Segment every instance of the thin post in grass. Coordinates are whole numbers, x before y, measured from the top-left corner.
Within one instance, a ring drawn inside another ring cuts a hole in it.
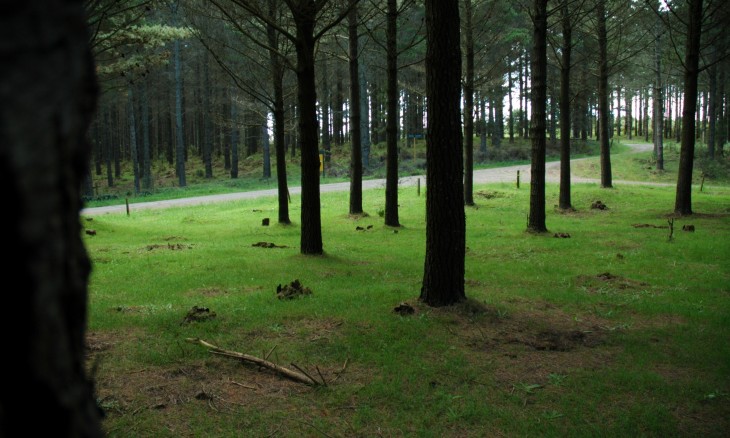
[[[520,187],[520,170],[517,170],[516,187],[518,190]]]
[[[704,183],[705,179],[705,175],[706,176],[704,172],[703,171],[702,176],[700,190],[701,193],[703,190]]]
[[[421,185],[420,178],[418,178],[417,181],[417,196],[421,197],[420,196],[420,191]]]
[[[125,196],[125,200],[126,212],[127,216],[130,216],[130,212],[128,196],[126,198]]]

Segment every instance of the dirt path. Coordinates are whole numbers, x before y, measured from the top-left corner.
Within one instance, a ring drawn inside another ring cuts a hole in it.
[[[157,209],[179,206],[187,206],[265,197],[277,197],[277,189],[268,189],[255,191],[233,193],[138,203],[130,204],[130,210]],[[496,168],[474,170],[474,184],[481,184],[505,182],[516,182],[517,171],[520,171],[520,180],[526,184],[530,182],[530,164]],[[125,205],[116,205],[103,207],[87,208],[81,211],[83,215],[93,215],[113,213],[124,213],[126,209]],[[553,161],[546,164],[546,182],[551,183],[559,183],[559,161]],[[337,183],[324,184],[320,185],[320,193],[349,191],[350,182]],[[425,175],[419,175],[399,178],[399,187],[415,186],[420,179],[421,186],[425,187]],[[385,188],[385,179],[363,180],[363,189]],[[648,151],[652,149],[652,144],[627,144],[635,153]],[[600,179],[571,176],[571,183],[600,183]],[[671,186],[670,184],[628,181],[614,181],[614,183]],[[290,195],[299,195],[302,187],[289,187]],[[587,159],[582,158],[571,160],[575,162]]]

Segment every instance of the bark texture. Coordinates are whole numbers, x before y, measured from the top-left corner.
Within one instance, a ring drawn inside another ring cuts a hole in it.
[[[546,232],[545,193],[546,129],[547,72],[547,0],[534,0],[533,9],[533,24],[534,28],[533,37],[532,74],[531,78],[532,84],[532,95],[531,104],[532,108],[531,133],[532,152],[531,163],[530,208],[528,223],[528,230],[532,232]]]
[[[691,192],[693,164],[695,145],[695,115],[697,104],[700,49],[702,14],[702,0],[689,0],[689,18],[687,26],[687,34],[684,80],[684,104],[682,120],[682,136],[675,204],[675,213],[681,215],[689,215],[693,213],[692,209]]]
[[[461,86],[461,59],[459,5],[457,0],[426,0],[426,27],[427,35],[426,76],[428,115],[427,139],[426,250],[424,275],[420,299],[430,306],[445,306],[464,300],[465,221],[463,179],[463,161],[460,106]]]
[[[46,436],[85,437],[101,436],[100,411],[96,405],[92,383],[86,374],[84,361],[87,308],[87,286],[90,264],[80,233],[80,186],[88,167],[91,149],[85,135],[96,105],[97,88],[90,51],[82,1],[36,0],[24,2],[4,3],[0,8],[0,168],[0,180],[10,208],[5,213],[6,251],[11,255],[3,264],[5,284],[15,284],[18,288],[5,296],[7,308],[12,310],[14,318],[2,318],[1,328],[7,340],[3,376],[17,383],[16,390],[5,388],[0,393],[0,436]]]

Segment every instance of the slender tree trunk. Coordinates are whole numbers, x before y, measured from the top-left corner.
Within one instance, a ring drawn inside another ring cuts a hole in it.
[[[717,115],[717,100],[718,96],[717,89],[717,69],[715,64],[708,70],[709,78],[709,130],[706,143],[707,144],[708,154],[710,158],[714,158],[715,154],[716,127]]]
[[[488,136],[486,108],[486,98],[482,93],[479,100],[480,104],[480,142],[479,149],[480,161],[485,162],[487,159],[487,136]]]
[[[359,53],[358,34],[358,13],[355,0],[351,0],[351,8],[348,16],[349,40],[349,62],[350,84],[350,137],[351,149],[349,214],[358,215],[363,213],[362,202],[362,156],[361,133],[361,112],[358,57]]]
[[[130,146],[130,154],[133,171],[133,176],[134,194],[140,194],[140,181],[138,156],[136,120],[134,110],[133,86],[129,83],[128,88],[128,123],[130,134],[129,138]]]
[[[425,13],[427,45],[426,60],[426,82],[428,109],[427,146],[426,251],[420,300],[431,306],[441,306],[450,305],[465,299],[464,285],[465,261],[465,216],[463,202],[463,168],[460,100],[461,92],[461,58],[459,9],[458,0],[425,0]]]
[[[653,115],[654,113],[654,125],[653,129],[654,135],[654,155],[656,159],[656,168],[659,172],[664,170],[663,135],[664,129],[663,125],[664,119],[664,107],[663,88],[661,70],[661,33],[663,29],[663,23],[657,11],[657,18],[655,24],[655,48],[654,46],[655,68],[654,101]]]
[[[387,22],[386,29],[387,34],[386,39],[387,77],[386,144],[386,188],[385,211],[385,225],[396,227],[400,226],[398,206],[398,94],[397,61],[397,21],[398,13],[396,0],[388,0]]]
[[[514,143],[514,128],[513,105],[512,98],[513,78],[511,68],[511,61],[508,65],[508,107],[509,115],[508,113],[509,135],[509,143]]]
[[[563,210],[572,210],[572,205],[571,196],[570,159],[571,153],[570,149],[571,143],[570,133],[571,129],[570,124],[571,116],[570,93],[570,78],[572,47],[572,25],[569,8],[568,0],[563,0],[561,7],[561,15],[562,31],[563,37],[560,76],[560,176],[559,203],[559,208]]]
[[[202,148],[205,173],[205,178],[209,179],[213,178],[212,161],[213,137],[212,110],[212,103],[211,105],[212,95],[210,82],[209,61],[208,51],[206,50],[204,55],[203,64],[203,85],[202,89],[203,97],[203,141]]]
[[[149,191],[152,187],[151,162],[150,128],[149,113],[149,103],[147,91],[147,82],[143,80],[140,89],[141,95],[140,100],[142,111],[141,115],[142,133],[142,145],[143,143],[142,160],[143,171],[142,188]]]
[[[5,336],[3,370],[6,384],[0,394],[0,436],[102,437],[101,412],[96,403],[93,383],[86,370],[86,345],[88,282],[91,266],[81,235],[80,211],[82,207],[79,187],[88,171],[91,147],[86,136],[96,107],[97,87],[82,1],[36,0],[14,3],[3,2],[0,24],[4,37],[0,50],[0,157],[0,182],[8,208],[3,209],[4,249],[3,271],[6,286],[17,290],[4,296],[5,304],[13,316],[1,319],[0,327]]]
[[[598,0],[597,4],[598,24],[599,68],[599,74],[598,95],[599,103],[600,153],[601,175],[601,187],[606,188],[612,188],[612,176],[610,156],[609,125],[608,76],[607,41],[606,20],[606,0]]]
[[[532,148],[531,171],[530,200],[530,210],[528,220],[528,231],[540,233],[546,232],[545,193],[546,130],[547,68],[547,0],[534,0],[532,13],[533,25],[533,47],[531,75],[531,106],[532,112],[531,123],[532,129],[531,138]]]
[[[689,18],[687,26],[687,38],[684,65],[684,100],[682,137],[675,203],[675,214],[682,215],[692,215],[691,189],[694,153],[695,147],[694,125],[697,102],[700,48],[702,16],[702,0],[688,0],[689,8]]]
[[[366,76],[366,66],[362,63],[360,63],[358,76],[360,91],[360,137],[362,164],[362,172],[366,172],[370,165],[369,161],[370,155],[370,147],[371,143],[370,134],[370,120],[369,113],[368,90],[368,84]],[[360,48],[360,52],[362,52],[363,43],[361,39],[359,43]]]
[[[473,10],[471,0],[464,0],[465,24],[464,34],[465,38],[466,62],[466,76],[464,86],[464,133],[465,137],[464,146],[465,153],[464,176],[464,199],[465,205],[474,206],[473,191],[473,173],[474,161],[473,156],[474,144],[474,51],[473,28]],[[511,124],[511,113],[510,115],[510,126]]]
[[[326,164],[330,161],[331,151],[330,118],[331,94],[329,88],[329,81],[328,60],[323,58],[322,63],[322,84],[323,96],[321,100],[322,114],[322,128],[321,135]]]
[[[176,172],[178,179],[178,183],[180,187],[186,187],[185,159],[185,147],[183,135],[183,128],[182,99],[183,99],[180,46],[180,41],[175,39],[173,51],[175,74],[175,115],[176,137]]]
[[[110,115],[110,110],[103,111],[104,126],[108,128],[104,130],[105,134],[104,133],[105,140],[104,157],[106,165],[107,182],[107,186],[110,188],[114,187],[114,177],[112,163],[113,148],[112,141],[112,135],[110,127],[111,126]]]
[[[239,171],[239,141],[238,118],[238,106],[233,91],[231,91],[230,104],[231,105],[230,112],[230,134],[229,134],[231,145],[231,154],[230,175],[232,179],[237,179]]]
[[[269,52],[272,86],[274,92],[273,111],[273,130],[276,155],[277,187],[278,211],[278,223],[283,224],[290,224],[289,209],[289,196],[286,165],[285,120],[285,106],[283,88],[284,69],[281,58],[274,48],[278,47],[278,35],[273,26],[267,26],[267,34],[269,45],[272,48]],[[276,17],[278,0],[269,0],[269,17]]]

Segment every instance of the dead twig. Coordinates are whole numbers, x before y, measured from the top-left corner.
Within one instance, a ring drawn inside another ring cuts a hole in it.
[[[259,388],[256,388],[256,387],[243,384],[240,383],[232,380],[228,378],[228,382],[244,388],[255,390]]]
[[[315,367],[322,381],[322,384],[326,387],[327,387],[327,383],[323,375],[318,366],[315,365]]]
[[[344,372],[348,366],[349,358],[346,358],[346,359],[341,370],[337,372],[334,372],[338,375],[332,381],[332,382],[336,382]]]
[[[320,383],[304,372],[297,372],[261,358],[254,356],[224,349],[198,338],[187,338],[186,341],[191,343],[198,344],[207,348],[211,353],[219,355],[234,358],[246,362],[254,364],[272,371],[285,377],[297,382],[312,386],[319,386]]]
[[[315,384],[315,385],[319,385],[319,382],[318,382],[309,374],[303,369],[299,367],[299,366],[292,362],[291,365],[294,367],[303,374]]]

